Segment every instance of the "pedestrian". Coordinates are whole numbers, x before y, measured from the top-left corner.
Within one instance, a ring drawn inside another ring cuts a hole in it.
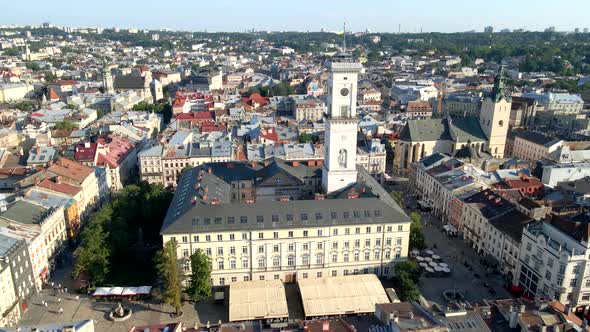
[[[78,295],[76,295],[75,299],[78,300],[80,299],[80,296]]]
[[[44,302],[44,306],[47,310],[48,307],[48,303],[46,302]]]
[[[59,314],[62,315],[63,313],[63,308],[60,308],[59,310]]]
[[[64,293],[67,293],[67,287],[64,287]]]
[[[51,282],[51,287],[54,288],[54,282]]]
[[[59,298],[57,299],[58,303],[61,303],[61,298]]]

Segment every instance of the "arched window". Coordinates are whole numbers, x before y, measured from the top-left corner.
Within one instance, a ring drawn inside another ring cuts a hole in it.
[[[279,267],[280,265],[280,257],[278,256],[274,256],[273,259],[273,267]]]
[[[347,168],[347,150],[345,149],[341,149],[339,152],[338,160],[338,164],[340,168]]]
[[[323,264],[324,260],[324,258],[323,254],[317,254],[316,257],[316,264]]]
[[[302,257],[302,264],[305,265],[309,265],[309,256],[308,254],[304,254]]]
[[[266,267],[266,260],[264,256],[262,256],[258,258],[258,266],[259,268],[263,268]]]

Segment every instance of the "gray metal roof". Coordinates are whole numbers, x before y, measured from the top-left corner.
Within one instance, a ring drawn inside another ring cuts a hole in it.
[[[2,257],[10,255],[13,250],[19,246],[19,242],[24,242],[24,240],[20,239],[4,234],[0,233],[0,257]]]
[[[358,198],[351,199],[302,200],[298,201],[260,201],[253,203],[236,203],[216,205],[196,205],[173,222],[164,224],[160,234],[179,234],[203,232],[264,230],[312,227],[338,226],[360,224],[374,224],[398,222],[410,222],[407,216],[378,198]]]

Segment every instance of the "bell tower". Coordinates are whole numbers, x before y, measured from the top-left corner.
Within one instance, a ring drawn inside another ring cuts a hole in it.
[[[103,65],[102,75],[103,81],[104,93],[109,94],[113,94],[115,93],[114,88],[113,78],[110,69],[105,61]]]
[[[326,64],[329,71],[328,84],[328,112],[325,119],[325,161],[322,174],[322,186],[325,193],[331,193],[345,188],[357,182],[356,160],[358,120],[356,116],[357,88],[358,75],[362,69],[362,65],[354,60],[351,54],[346,52],[346,26],[345,26],[342,50]]]
[[[480,115],[480,125],[488,140],[488,150],[494,158],[503,158],[504,155],[512,102],[511,97],[505,94],[505,89],[504,78],[505,73],[503,64],[501,66],[499,72],[494,81],[494,86],[492,92],[483,100]]]

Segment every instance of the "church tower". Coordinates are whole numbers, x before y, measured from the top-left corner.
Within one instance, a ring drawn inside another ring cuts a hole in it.
[[[480,125],[488,140],[488,151],[496,158],[503,158],[508,130],[512,101],[511,97],[506,95],[504,91],[505,87],[504,82],[504,66],[500,65],[500,70],[494,81],[494,86],[491,94],[484,99],[480,113]]]
[[[356,113],[358,75],[362,69],[362,65],[358,62],[354,61],[351,54],[347,53],[345,39],[346,32],[344,32],[344,41],[342,51],[333,57],[327,65],[329,71],[328,84],[328,113],[325,119],[325,161],[322,176],[322,186],[325,193],[331,193],[345,188],[357,182],[356,160],[358,121]]]
[[[103,66],[102,77],[103,77],[103,81],[104,93],[109,94],[113,94],[115,93],[114,88],[113,78],[110,69],[107,64],[106,61]]]

